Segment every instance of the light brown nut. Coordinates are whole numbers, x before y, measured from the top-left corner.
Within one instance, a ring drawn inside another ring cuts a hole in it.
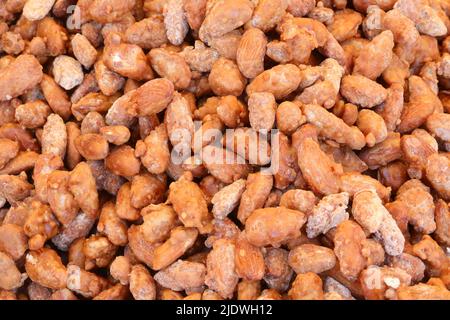
[[[243,179],[239,179],[229,185],[222,188],[212,197],[211,202],[213,205],[212,213],[216,219],[222,219],[225,217],[235,209],[239,203],[246,186],[246,181]]]
[[[118,0],[94,0],[88,7],[88,13],[90,17],[94,20],[100,23],[106,23],[120,21],[124,14],[128,13],[135,5],[135,0],[127,1],[123,2]]]
[[[253,6],[251,2],[247,0],[231,0],[229,1],[220,1],[214,2],[212,8],[208,11],[204,20],[199,30],[200,39],[205,42],[209,42],[209,39],[219,37],[244,25],[247,21],[251,19],[253,11]]]
[[[306,231],[307,231],[308,238],[313,238],[321,234],[325,234],[331,229],[337,226],[343,221],[348,220],[349,216],[347,211],[347,206],[349,202],[349,195],[346,191],[341,193],[333,194],[323,197],[313,209],[308,218]]]
[[[224,125],[231,128],[235,128],[248,121],[248,112],[246,106],[239,100],[235,96],[231,95],[227,95],[220,98],[217,102],[215,113],[217,113],[218,118],[222,121]],[[212,103],[216,101],[211,101]]]
[[[76,60],[71,57],[64,55],[59,55],[53,62],[53,72],[55,81],[64,89],[69,90],[77,86],[82,83],[84,76],[81,64]]]
[[[290,251],[288,260],[291,267],[297,274],[310,272],[317,273],[321,273],[334,267],[336,262],[336,258],[332,250],[328,248],[319,246],[312,244],[305,244],[297,247]]]
[[[52,114],[47,117],[47,120],[43,128],[42,136],[41,141],[42,149],[42,153],[47,154],[52,154],[58,156],[63,160],[66,152],[67,140],[67,133],[64,121],[58,114]]]
[[[442,140],[442,141],[449,142],[450,140],[450,130],[449,132],[450,124],[450,115],[446,113],[434,113],[428,117],[426,121],[426,126],[429,131],[435,136]],[[16,109],[16,113],[17,115],[17,111]]]
[[[328,276],[325,280],[324,287],[324,292],[329,293],[333,292],[337,293],[342,297],[346,298],[348,300],[353,300],[355,299],[352,295],[351,291],[345,286],[333,278]]]
[[[312,212],[317,200],[314,194],[310,191],[298,189],[292,189],[294,190],[289,190],[282,195],[280,201],[279,205],[291,209],[300,211],[304,213],[309,216]]]
[[[107,289],[106,289],[101,292],[92,299],[93,300],[125,300],[128,295],[128,291],[129,292],[127,287],[121,284],[117,284]]]
[[[21,150],[27,150],[38,151],[39,147],[37,141],[31,134],[31,133],[19,125],[15,123],[4,123],[0,128],[0,138],[4,138],[12,140],[19,142]]]
[[[130,131],[127,127],[123,126],[104,126],[99,129],[99,133],[103,135],[108,142],[116,145],[120,145],[124,144],[129,140],[131,135]]]
[[[254,210],[248,218],[245,225],[245,230],[248,241],[255,246],[262,246],[271,245],[276,247],[280,246],[281,243],[297,237],[300,235],[300,229],[306,221],[306,217],[302,212],[281,207],[274,208],[267,208]]]
[[[269,92],[256,92],[249,95],[248,105],[249,113],[249,119],[251,127],[255,130],[265,132],[271,130],[275,122],[275,117],[276,109],[277,105],[273,94]]]
[[[226,299],[228,299],[232,297],[239,279],[235,271],[235,260],[236,250],[234,242],[232,240],[224,239],[220,239],[215,242],[212,249],[208,255],[206,264],[207,270],[205,280],[205,284],[212,290],[217,292]]]
[[[223,219],[214,219],[213,222],[214,229],[205,242],[205,246],[210,249],[216,240],[223,239],[227,239],[236,240],[241,232],[237,225],[232,221],[228,217]]]
[[[124,246],[127,242],[127,226],[125,222],[116,214],[114,205],[112,202],[108,202],[102,206],[100,215],[97,227],[97,231],[102,233],[106,235],[111,243],[117,246]]]
[[[259,248],[249,243],[244,233],[239,236],[236,241],[235,246],[235,268],[237,275],[245,280],[261,280],[265,273],[265,264],[262,250]]]
[[[261,286],[260,281],[252,281],[242,280],[238,283],[237,290],[237,300],[255,300],[260,294],[261,290]]]
[[[205,17],[206,12],[207,0],[188,0],[184,1],[184,7],[186,18],[191,29],[197,31],[198,31]]]
[[[67,271],[56,251],[47,248],[43,248],[39,250],[29,252],[26,257],[25,268],[26,271],[31,280],[45,287],[53,289],[61,289],[66,287],[66,282],[68,275]]]
[[[220,148],[212,145],[208,145],[202,149],[202,159],[203,163],[207,169],[210,173],[212,175],[224,183],[228,183],[229,184],[239,179],[244,178],[247,176],[250,170],[249,166],[246,164],[245,159],[237,155],[226,149]]]
[[[404,287],[397,289],[397,296],[399,300],[446,300],[450,299],[450,292],[446,289],[441,286],[434,285],[421,283],[413,286]]]
[[[47,117],[50,115],[51,110],[45,102],[40,100],[35,101],[26,103],[18,106],[15,111],[15,118],[18,123],[23,126],[27,128],[32,129],[38,128],[43,126],[46,122]]]
[[[108,156],[109,148],[108,143],[104,137],[98,134],[90,133],[82,134],[75,139],[75,145],[79,153],[87,160],[100,160],[104,159]]]
[[[348,39],[352,38],[357,34],[358,28],[362,21],[362,17],[360,13],[357,12],[350,9],[343,9],[345,10],[336,11],[333,18],[333,22],[330,24],[328,24],[328,29],[333,36],[334,36],[337,41],[342,42]]]
[[[33,168],[37,159],[39,156],[38,154],[32,151],[22,151],[24,152],[19,152],[19,154],[7,164],[4,168],[0,170],[0,174],[19,174],[23,172],[27,171]]]
[[[380,167],[378,171],[378,179],[381,183],[387,187],[390,187],[393,191],[397,191],[402,184],[406,182],[409,178],[406,165],[400,161],[395,161],[390,163],[383,167]]]
[[[287,0],[288,5],[287,10],[289,13],[296,17],[301,17],[307,15],[315,6],[315,5],[314,1],[308,0]]]
[[[288,1],[282,0],[264,0],[258,2],[256,6],[251,19],[247,24],[248,25],[259,29],[265,32],[269,31],[275,27],[281,20],[286,11],[288,5]]]
[[[48,16],[39,21],[37,26],[36,35],[41,38],[45,39],[46,47],[49,54],[54,57],[66,53],[66,43],[69,39],[68,37],[67,30],[61,25],[53,18]]]
[[[81,155],[78,151],[76,146],[75,143],[76,138],[81,134],[81,130],[75,122],[66,122],[67,139],[66,156],[66,160],[67,168],[70,170],[74,168],[81,160]]]
[[[402,155],[401,143],[400,134],[396,132],[391,132],[387,135],[386,139],[370,148],[363,150],[358,156],[367,164],[370,169],[376,169],[380,167],[380,166],[384,166],[393,161],[400,159]]]
[[[380,104],[386,100],[387,95],[387,91],[379,84],[365,77],[357,75],[348,75],[343,77],[340,91],[344,98],[345,98],[350,102],[365,108],[371,108],[375,106]]]
[[[185,60],[193,71],[207,72],[211,70],[213,65],[219,57],[219,53],[215,50],[206,46],[203,42],[198,40],[194,42],[194,47],[191,46],[185,47],[181,53]]]
[[[131,203],[131,183],[127,182],[122,185],[118,191],[117,195],[116,204],[116,212],[118,216],[122,219],[129,220],[133,221],[139,219],[139,210],[133,207]]]
[[[31,55],[21,55],[0,71],[0,101],[10,100],[22,94],[36,86],[41,81],[43,76],[42,67],[37,59]],[[14,86],[10,85],[14,82]]]
[[[330,156],[334,159],[334,161],[342,166],[344,172],[362,172],[367,171],[368,167],[359,157],[355,152],[348,147],[337,147],[328,141],[320,144],[321,149]]]
[[[83,212],[89,215],[94,217],[98,216],[99,205],[99,201],[96,186],[96,182],[91,170],[88,164],[84,162],[79,162],[70,174],[69,185],[70,192],[72,193],[80,208]]]
[[[109,268],[110,273],[113,278],[118,281],[123,285],[125,285],[129,284],[129,276],[131,269],[132,266],[130,261],[128,257],[124,256],[117,256],[111,264]]]
[[[276,62],[281,63],[286,63],[292,60],[292,55],[293,57],[291,46],[285,42],[276,40],[275,40],[268,42],[267,47],[266,54],[268,57]]]
[[[53,171],[59,169],[63,167],[63,163],[60,157],[56,155],[48,154],[40,154],[35,163],[34,171],[33,176],[35,186],[36,194],[39,200],[43,202],[47,202],[47,183],[48,175]]]
[[[140,167],[140,162],[138,158],[134,154],[134,149],[127,145],[122,145],[113,150],[109,154],[105,159],[105,167],[114,174],[121,176],[128,177],[134,176],[139,173]]]
[[[99,58],[95,64],[94,63],[94,68],[96,81],[100,90],[104,95],[109,96],[113,95],[121,89],[125,85],[125,80],[122,76],[115,72],[109,69],[104,63],[103,58]]]
[[[246,81],[245,77],[241,73],[237,65],[234,61],[221,57],[213,65],[211,71],[209,75],[208,80],[210,86],[212,90],[216,95],[223,96],[229,95],[240,96],[245,89]]]
[[[121,75],[136,80],[149,80],[153,78],[153,72],[142,49],[139,46],[131,44],[119,43],[121,44],[114,44],[106,45],[103,57],[103,61],[108,68]]]
[[[353,198],[352,210],[352,214],[356,221],[362,225],[364,229],[371,233],[375,233],[375,236],[382,241],[385,251],[390,255],[395,256],[400,254],[403,252],[405,241],[404,237],[395,221],[389,212],[383,205],[381,199],[379,198],[374,190],[365,190],[355,194]]]
[[[428,157],[438,152],[438,144],[436,140],[426,131],[422,129],[415,129],[411,135],[403,135],[400,141],[401,146],[403,153],[403,157],[408,165],[408,174],[411,178],[415,178],[420,179],[423,177],[427,163]]]
[[[98,189],[106,191],[111,194],[116,194],[121,186],[125,183],[125,179],[112,173],[106,169],[103,161],[88,161],[88,163],[94,176],[96,180],[96,184]]]
[[[292,286],[288,293],[289,298],[293,300],[324,300],[324,293],[322,287],[322,280],[317,274],[310,272],[302,274],[298,274],[292,285]]]
[[[91,298],[96,296],[106,288],[108,284],[106,280],[99,276],[93,273],[86,271],[78,266],[71,264],[69,264],[67,268],[67,288],[87,298]]]
[[[189,150],[190,148],[195,128],[188,102],[182,95],[176,93],[172,101],[167,108],[165,115],[164,123],[166,127],[168,137],[172,145],[177,148],[177,152],[181,153],[180,156],[185,157],[183,148]]]
[[[238,219],[243,223],[244,223],[254,210],[262,208],[272,188],[273,184],[273,180],[272,176],[262,173],[257,173],[253,174],[250,174],[246,182],[246,188],[242,195],[237,215]]]
[[[130,191],[131,205],[136,208],[142,208],[148,205],[161,202],[165,192],[166,188],[166,182],[163,177],[156,177],[147,173],[142,174],[133,176]]]
[[[207,203],[203,194],[200,188],[196,183],[192,182],[192,177],[190,174],[186,174],[176,181],[171,183],[169,187],[169,193],[168,200],[172,205],[180,220],[186,227],[194,227],[198,229],[201,234],[208,233],[211,231],[212,227],[211,221],[213,216],[208,212]]]
[[[15,261],[20,259],[28,248],[27,241],[27,237],[21,227],[17,225],[13,224],[2,224],[0,227],[0,251],[1,251],[7,254]]]
[[[388,257],[388,262],[390,267],[399,268],[407,272],[411,277],[411,282],[416,282],[422,280],[424,276],[425,264],[418,258],[414,256],[407,253],[401,253],[403,254],[393,257]]]
[[[397,126],[397,130],[401,133],[406,133],[422,125],[430,115],[442,105],[438,97],[433,92],[425,81],[421,78],[417,76],[412,76],[408,79],[409,89],[409,103],[405,104],[400,120],[401,120],[400,124]]]
[[[78,298],[68,289],[60,289],[53,292],[50,297],[50,300],[59,300],[57,301],[66,300],[78,300]]]
[[[276,122],[277,128],[285,134],[290,136],[294,132],[305,122],[305,118],[300,107],[296,102],[285,101],[280,104],[276,110]]]
[[[196,262],[192,262],[184,260],[178,260],[172,264],[168,267],[156,273],[154,277],[155,281],[162,286],[170,289],[176,291],[190,290],[193,288],[201,287],[204,283],[205,280],[206,268],[204,264]]]
[[[9,140],[11,139],[0,138],[0,168],[3,168],[8,162],[16,157],[19,152],[19,144],[17,141]]]
[[[436,225],[436,229],[435,233],[436,239],[440,244],[449,245],[450,243],[450,212],[447,204],[440,198],[436,203],[435,215]]]
[[[144,49],[150,49],[159,47],[164,44],[168,41],[162,15],[152,15],[149,17],[136,22],[127,28],[125,32],[125,38],[128,43],[134,44],[139,46]]]
[[[147,82],[136,90],[132,96],[131,101],[136,107],[138,114],[142,116],[146,115],[150,115],[158,113],[163,110],[168,106],[172,99],[174,94],[174,87],[171,81],[163,78],[161,79],[157,79],[151,80]]]
[[[389,29],[381,33],[372,39],[371,42],[366,45],[364,50],[362,50],[354,62],[354,68],[353,70],[354,74],[358,74],[374,80],[380,76],[384,70],[388,67],[391,62],[392,56],[392,50],[394,46],[394,41],[393,34]]]
[[[391,63],[384,71],[382,75],[384,81],[391,86],[395,84],[403,87],[404,83],[405,85],[405,80],[410,76],[409,65],[405,60],[400,58],[395,52],[392,56]],[[403,94],[403,89],[402,92]]]
[[[83,250],[85,239],[85,237],[77,239],[71,243],[69,248],[68,249],[68,264],[73,264],[79,266],[79,267],[84,269],[85,265],[86,258],[84,254]]]
[[[70,173],[66,171],[54,170],[48,175],[47,182],[47,199],[49,204],[57,218],[62,224],[66,226],[70,224],[75,218],[78,213],[79,206],[74,196],[70,191]]]
[[[179,293],[169,289],[163,289],[158,292],[158,299],[163,300],[183,300],[183,298],[182,294]]]
[[[183,41],[189,30],[189,28],[186,16],[184,9],[184,4],[182,1],[174,0],[168,0],[165,4],[163,9],[164,17],[164,22],[166,30],[167,37],[170,43],[174,45],[182,45]]]
[[[302,107],[303,113],[305,114],[306,120],[314,125],[318,128],[319,134],[327,138],[334,140],[339,143],[347,144],[350,148],[359,150],[365,146],[365,141],[362,132],[357,128],[346,125],[344,121],[339,118],[332,113],[317,105],[311,104],[307,104]]]
[[[29,237],[28,244],[30,250],[37,250],[43,247],[46,241],[57,235],[59,225],[51,210],[49,206],[42,203],[38,201],[32,201],[30,210],[23,227],[24,233]]]
[[[89,92],[78,100],[77,102],[72,104],[71,110],[76,119],[80,121],[89,113],[92,112],[104,113],[111,107],[113,100],[116,96],[109,97],[104,95],[101,93],[93,92]]]
[[[366,109],[364,109],[359,112],[358,116],[357,125],[366,138],[366,142],[368,147],[372,147],[376,144],[381,142],[387,138],[388,133],[386,125],[384,119],[374,111]]]
[[[136,145],[135,155],[139,156],[142,163],[147,169],[150,173],[157,174],[161,174],[167,169],[169,162],[170,153],[168,145],[168,138],[166,128],[164,124],[161,124],[153,130],[150,133],[145,139],[137,142]]]
[[[364,257],[362,254],[362,244],[366,238],[363,230],[357,223],[351,220],[347,220],[338,225],[334,237],[334,252],[339,262],[340,271],[345,278],[351,281],[356,280],[359,274],[366,266],[366,262]]]
[[[428,235],[424,235],[421,241],[413,245],[412,250],[414,255],[415,255],[424,261],[427,267],[428,273],[432,276],[439,276],[449,265],[448,257],[446,255],[444,251],[438,244],[435,240]]]
[[[450,200],[449,174],[450,168],[450,159],[443,155],[438,154],[434,154],[427,159],[426,172],[426,177],[431,183],[434,188],[439,194],[442,198],[446,200]]]
[[[151,275],[146,268],[142,265],[138,264],[139,265],[135,265],[131,268],[130,277],[130,291],[134,299],[139,300],[155,300],[156,296],[156,286],[155,281]]]
[[[59,234],[52,238],[52,241],[58,249],[63,251],[67,251],[71,243],[76,239],[81,237],[85,237],[89,232],[94,224],[95,219],[83,213],[79,213],[71,223],[63,227]]]
[[[447,28],[444,23],[439,17],[437,12],[424,1],[406,1],[402,0],[395,3],[394,8],[398,10],[412,20],[415,24],[419,32],[432,36],[441,36],[447,34]]]
[[[21,287],[28,276],[25,274],[21,274],[19,270],[16,266],[13,260],[6,254],[0,251],[0,264],[2,271],[0,278],[0,288],[4,290],[12,290]]]
[[[288,64],[284,65],[278,65],[263,72],[253,79],[246,89],[246,91],[249,96],[253,93],[258,92],[268,92],[273,94],[276,99],[282,99],[297,89],[300,83],[301,76],[299,68],[292,64]]]
[[[381,300],[387,298],[393,298],[395,290],[401,287],[410,285],[411,281],[411,276],[403,270],[399,268],[370,266],[360,274],[360,279],[361,285],[365,299],[376,300]]]
[[[34,187],[26,181],[26,176],[0,175],[0,196],[6,199],[9,203],[13,205],[29,196],[31,191]]]
[[[194,228],[177,227],[171,230],[170,236],[163,244],[155,248],[153,254],[153,258],[150,265],[153,270],[159,270],[164,268],[168,266],[174,262],[184,254],[185,254],[188,249],[193,246],[198,235],[198,231]]]
[[[160,242],[166,240],[169,236],[171,231],[178,223],[177,216],[175,212],[172,207],[162,204],[160,205],[150,205],[142,209],[141,214],[144,218],[144,222],[141,227],[142,234],[146,241],[153,243]]]
[[[235,60],[236,58],[237,49],[239,45],[241,37],[241,32],[238,30],[234,30],[219,37],[213,38],[207,43],[220,54],[218,55],[228,59]]]
[[[151,50],[148,55],[152,68],[161,76],[171,81],[176,89],[186,89],[189,85],[192,77],[191,72],[188,65],[184,59],[179,53],[175,52],[171,52],[165,49],[161,48],[156,48]]]
[[[263,31],[257,28],[250,28],[245,31],[240,41],[239,46],[237,50],[236,57],[236,61],[239,69],[244,76],[248,78],[254,78],[258,75],[264,71],[264,58],[266,51],[267,39]]]
[[[23,13],[24,17],[31,21],[41,20],[43,18],[49,13],[53,6],[55,2],[55,0],[43,0],[45,1],[29,0],[31,1],[26,1],[25,5],[23,7]]]
[[[336,193],[338,192],[340,184],[339,177],[340,172],[336,170],[336,163],[327,156],[320,148],[317,142],[310,138],[307,138],[301,142],[297,152],[298,164],[305,179],[314,192],[320,193],[326,195]]]
[[[274,177],[274,186],[277,188],[282,190],[287,188],[291,183],[294,183],[295,187],[299,187],[299,185],[295,183],[296,179],[302,179],[301,174],[298,169],[295,147],[290,144],[288,137],[281,133],[276,133],[274,141],[272,139],[273,147],[271,150],[271,157],[273,160],[272,165],[276,167]]]
[[[89,69],[95,62],[97,58],[97,51],[92,45],[87,38],[83,35],[78,33],[72,38],[71,43],[72,49],[75,57],[85,68]]]
[[[56,82],[53,78],[45,74],[44,73],[40,86],[46,100],[52,110],[59,115],[66,121],[71,115],[71,104],[67,94]]]
[[[129,242],[126,248],[129,248],[125,252],[125,256],[128,256],[133,263],[137,263],[142,262],[149,266],[153,263],[154,252],[156,247],[161,243],[151,243],[145,240],[142,233],[141,227],[136,225],[132,225],[128,230],[128,238]]]
[[[117,247],[110,242],[107,237],[99,235],[91,235],[90,237],[84,240],[82,250],[85,257],[85,270],[90,270],[96,267],[103,268],[109,265],[113,259],[117,249]]]

